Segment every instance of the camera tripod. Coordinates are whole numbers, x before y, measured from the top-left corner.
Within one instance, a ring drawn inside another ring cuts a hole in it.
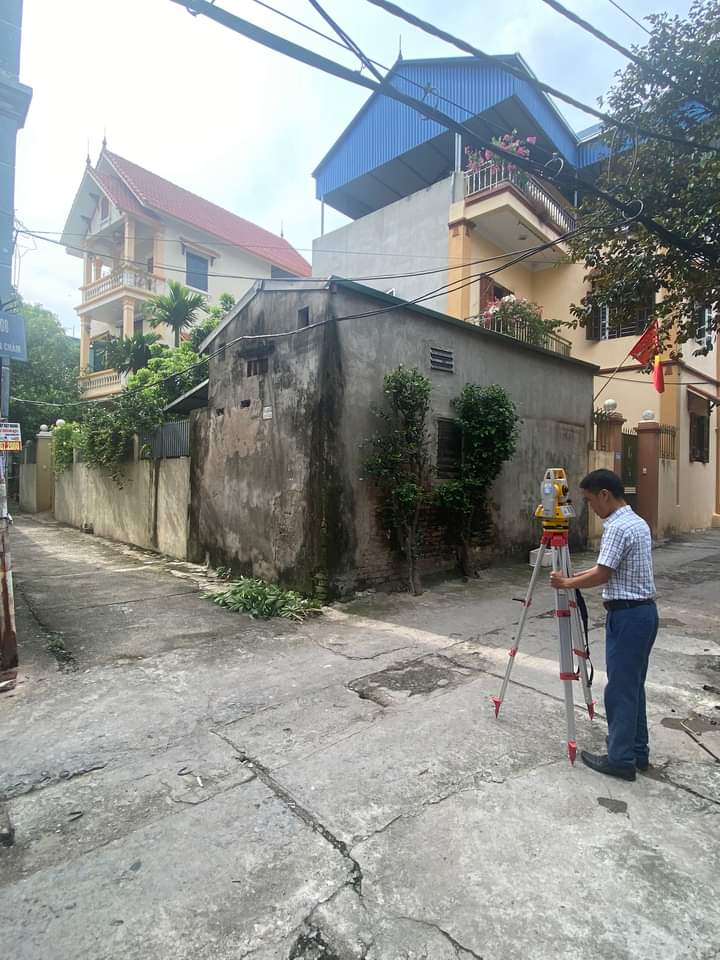
[[[543,531],[515,638],[509,652],[509,657],[499,696],[491,698],[494,705],[496,719],[504,701],[511,675],[544,557],[548,549],[552,552],[552,569],[567,577],[573,576],[568,542],[569,520],[576,515],[568,496],[568,488],[564,470],[555,467],[547,470],[541,486],[542,501],[534,515],[542,520]],[[593,670],[590,658],[586,627],[587,617],[584,601],[578,590],[556,589],[555,594],[555,616],[558,623],[560,678],[563,683],[567,724],[567,745],[569,761],[574,764],[577,752],[576,725],[573,681],[580,681],[590,720],[594,718],[594,702],[591,691]]]

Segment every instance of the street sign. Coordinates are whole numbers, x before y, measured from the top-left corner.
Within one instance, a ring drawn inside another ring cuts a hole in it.
[[[25,326],[24,318],[18,314],[4,310],[0,312],[0,358],[27,361]]]
[[[19,423],[13,423],[5,421],[0,421],[0,451],[9,452],[18,452],[22,451],[21,427]]]

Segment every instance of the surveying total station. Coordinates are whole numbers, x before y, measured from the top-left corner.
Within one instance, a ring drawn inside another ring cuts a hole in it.
[[[552,555],[552,569],[567,577],[573,576],[568,543],[569,521],[577,516],[569,496],[566,474],[562,468],[550,468],[546,472],[541,485],[541,502],[534,514],[542,523],[542,535],[513,645],[510,649],[508,661],[499,696],[491,698],[494,704],[496,719],[504,701],[521,638],[524,630],[535,587],[548,548]],[[575,707],[572,682],[580,680],[590,720],[594,718],[594,703],[591,690],[593,672],[590,658],[587,631],[587,613],[581,593],[575,590],[557,589],[555,593],[555,616],[558,623],[560,678],[563,683],[567,723],[567,747],[569,760],[574,764],[577,751]]]

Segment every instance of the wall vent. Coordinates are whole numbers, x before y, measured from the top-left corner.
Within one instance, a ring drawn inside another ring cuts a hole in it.
[[[430,349],[430,366],[432,370],[450,372],[454,372],[454,357],[453,352],[449,350],[432,347]]]

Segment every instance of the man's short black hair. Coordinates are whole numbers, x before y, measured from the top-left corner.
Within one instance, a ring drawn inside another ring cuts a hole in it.
[[[597,493],[605,489],[617,499],[623,499],[625,492],[624,486],[619,476],[612,471],[605,469],[598,469],[591,472],[583,478],[580,484],[580,489],[593,493]]]

